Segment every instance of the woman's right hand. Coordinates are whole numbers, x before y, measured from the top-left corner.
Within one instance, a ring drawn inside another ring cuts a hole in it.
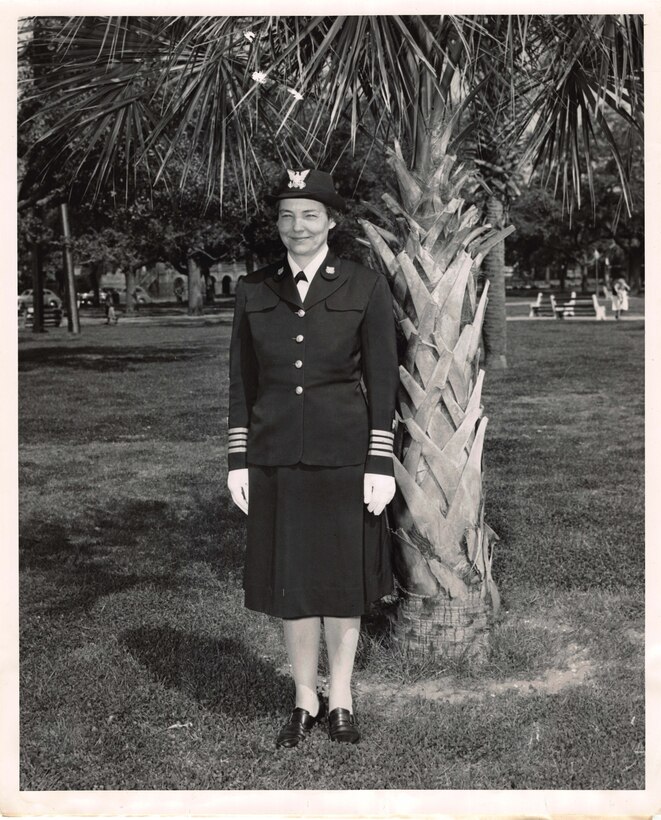
[[[241,469],[235,469],[228,472],[227,484],[234,502],[245,514],[248,514],[249,486],[249,472],[246,467]]]

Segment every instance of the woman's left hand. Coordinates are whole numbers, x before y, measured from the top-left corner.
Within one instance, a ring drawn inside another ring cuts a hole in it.
[[[367,506],[369,512],[378,515],[382,513],[386,506],[392,499],[395,495],[396,487],[395,479],[393,477],[379,474],[366,473],[364,476],[364,502]]]

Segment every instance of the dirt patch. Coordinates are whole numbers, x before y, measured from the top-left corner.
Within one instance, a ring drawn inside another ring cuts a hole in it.
[[[485,699],[511,693],[523,695],[546,694],[552,695],[590,682],[596,674],[604,671],[604,661],[597,662],[591,658],[589,648],[572,641],[568,643],[554,656],[552,665],[537,675],[512,677],[497,679],[487,676],[477,677],[471,681],[463,681],[452,675],[445,675],[409,683],[379,680],[371,676],[359,678],[356,683],[357,694],[388,702],[396,706],[417,697],[433,701],[444,701],[452,704]],[[628,628],[623,636],[635,645],[644,645],[644,631]],[[557,625],[556,629],[562,632],[568,631],[568,627]],[[543,619],[528,619],[529,623],[543,623]]]
[[[471,686],[460,684],[451,676],[407,684],[373,681],[360,681],[356,683],[357,694],[395,703],[419,697],[434,701],[445,701],[452,704],[483,699],[513,692],[519,694],[555,694],[567,688],[581,685],[589,681],[594,671],[594,666],[589,660],[577,660],[571,667],[564,669],[548,669],[544,674],[534,678],[521,678],[498,681],[481,679]]]

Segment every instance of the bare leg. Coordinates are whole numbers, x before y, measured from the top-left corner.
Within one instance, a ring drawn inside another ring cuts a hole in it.
[[[317,714],[319,703],[317,692],[318,663],[320,636],[320,617],[310,617],[284,620],[284,629],[285,643],[292,668],[292,672],[296,688],[296,706],[305,709],[313,716]]]
[[[342,618],[324,617],[324,631],[329,660],[330,675],[329,709],[342,708],[352,711],[351,681],[360,628],[360,616],[356,617]]]

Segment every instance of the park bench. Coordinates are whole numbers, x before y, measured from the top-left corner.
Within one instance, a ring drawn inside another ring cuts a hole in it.
[[[547,299],[544,294],[540,291],[535,302],[530,303],[530,308],[529,317],[543,317],[556,318],[556,301],[553,294],[549,294]]]
[[[573,291],[570,299],[563,302],[556,300],[555,311],[558,318],[582,318],[580,317],[594,318],[601,320],[605,319],[605,307],[599,303],[598,299],[596,294],[588,295],[579,297]]]
[[[552,294],[546,295],[540,292],[535,302],[530,303],[530,317],[569,318],[595,318],[599,320],[605,319],[605,307],[599,303],[596,294],[578,297],[574,291],[568,300],[560,300]]]
[[[58,307],[54,307],[44,306],[43,311],[43,323],[44,327],[49,326],[59,327],[62,321],[63,313],[62,309]],[[25,327],[33,327],[34,310],[32,306],[28,306],[24,314],[24,321]]]

